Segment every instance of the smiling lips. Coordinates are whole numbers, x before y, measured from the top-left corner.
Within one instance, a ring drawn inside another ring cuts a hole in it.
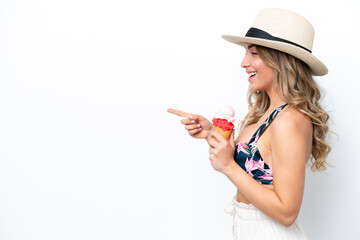
[[[250,81],[257,73],[256,71],[254,72],[247,72],[249,76],[248,80]]]

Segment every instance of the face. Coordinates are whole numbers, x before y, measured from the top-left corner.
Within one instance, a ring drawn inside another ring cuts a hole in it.
[[[272,85],[274,76],[274,69],[265,64],[265,63],[259,56],[256,49],[256,46],[252,44],[245,44],[245,48],[246,52],[245,56],[241,64],[241,67],[246,69],[246,73],[249,74],[248,80],[253,91],[269,91],[272,89]]]

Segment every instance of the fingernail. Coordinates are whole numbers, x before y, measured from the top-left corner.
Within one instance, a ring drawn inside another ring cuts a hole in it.
[[[199,130],[202,130],[202,128],[199,128]]]
[[[202,126],[199,124],[196,125],[200,128]]]
[[[189,122],[194,123],[195,123],[195,120],[192,120]]]
[[[190,119],[194,118],[191,114],[189,117],[189,119],[192,118]]]

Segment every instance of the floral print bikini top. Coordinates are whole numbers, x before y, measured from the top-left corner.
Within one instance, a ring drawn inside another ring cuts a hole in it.
[[[269,185],[273,185],[273,173],[271,167],[266,164],[263,160],[257,146],[257,141],[261,135],[270,124],[277,115],[287,104],[284,104],[273,111],[270,115],[265,121],[257,130],[252,137],[249,142],[241,142],[236,144],[234,158],[237,164],[252,177],[257,181],[262,184]]]

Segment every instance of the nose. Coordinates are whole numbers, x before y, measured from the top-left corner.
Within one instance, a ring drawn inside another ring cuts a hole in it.
[[[241,67],[243,68],[247,68],[250,64],[247,56],[249,55],[246,54],[243,59],[241,63]]]

